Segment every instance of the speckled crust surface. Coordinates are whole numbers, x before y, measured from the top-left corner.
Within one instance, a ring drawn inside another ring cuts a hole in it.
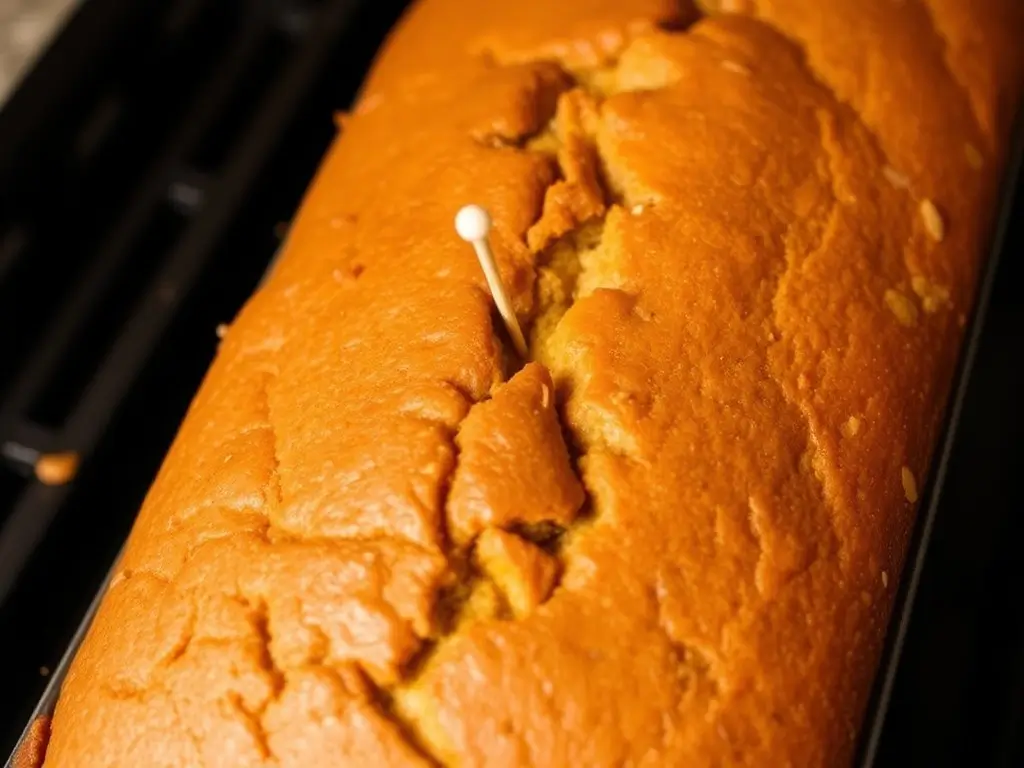
[[[398,27],[311,188],[274,275],[235,321],[142,510],[109,593],[66,681],[54,719],[46,766],[837,766],[849,760],[878,658],[920,483],[928,466],[985,245],[1023,68],[1024,7],[1013,0],[770,0],[703,3],[706,19],[664,0],[522,0],[512,3],[423,0]],[[531,343],[531,366],[507,354],[472,251],[453,234],[453,213],[468,201],[491,209],[496,255]]]
[[[11,768],[36,768],[42,764],[46,750],[49,732],[50,718],[46,716],[40,716],[32,722],[12,759]]]

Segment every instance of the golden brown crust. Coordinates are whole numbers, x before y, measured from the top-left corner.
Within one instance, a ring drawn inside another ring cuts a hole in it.
[[[50,718],[44,715],[33,720],[29,728],[12,759],[11,768],[40,768],[43,764],[50,727]]]
[[[557,560],[538,546],[513,534],[497,528],[489,528],[480,535],[476,542],[476,555],[481,568],[502,592],[514,616],[520,618],[527,616],[549,597],[554,587],[559,568]]]
[[[459,451],[458,467],[453,474],[447,504],[449,534],[457,545],[469,544],[487,527],[531,526],[548,523],[564,527],[571,524],[584,502],[584,491],[570,463],[556,410],[554,386],[547,372],[538,364],[530,363],[507,383],[498,387],[491,399],[476,405],[461,424],[456,440]]]
[[[929,463],[989,229],[997,181],[1022,80],[1024,12],[1014,0],[719,1],[734,11],[697,22],[666,0],[485,3],[423,0],[399,26],[311,188],[274,275],[235,321],[142,510],[111,588],[63,687],[46,766],[538,765],[838,765],[849,759],[874,671],[921,482]],[[453,212],[469,201],[491,209],[495,253],[538,362],[512,377],[472,252],[452,233]],[[533,544],[539,525],[564,534]]]

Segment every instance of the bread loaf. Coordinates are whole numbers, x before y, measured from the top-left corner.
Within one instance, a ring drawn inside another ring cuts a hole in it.
[[[393,33],[307,196],[273,275],[233,322],[143,508],[108,593],[64,685],[52,725],[45,766],[837,766],[850,762],[883,640],[919,493],[928,471],[986,247],[1024,69],[1024,5],[1014,0],[723,0],[695,5],[666,0],[422,0]],[[453,215],[467,202],[490,209],[496,258],[530,343],[529,362],[512,353],[471,249],[454,234]]]

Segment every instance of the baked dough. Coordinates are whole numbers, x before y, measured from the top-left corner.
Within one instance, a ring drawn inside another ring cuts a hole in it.
[[[924,485],[987,242],[1024,67],[1024,5],[1014,0],[719,0],[697,9],[666,0],[422,0],[394,32],[308,194],[274,274],[233,323],[139,516],[114,580],[62,689],[45,766],[835,766],[849,762],[881,649],[919,491]],[[467,202],[486,206],[495,222],[491,243],[530,345],[530,366],[510,352],[471,249],[454,234],[452,216]]]

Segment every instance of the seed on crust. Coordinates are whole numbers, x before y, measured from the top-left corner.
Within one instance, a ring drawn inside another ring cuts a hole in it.
[[[901,479],[906,499],[911,503],[915,503],[918,498],[918,494],[915,477],[909,467],[903,466],[901,472]]]
[[[908,177],[891,166],[887,165],[882,168],[882,173],[892,186],[898,189],[907,189],[910,183]]]
[[[935,242],[940,242],[944,239],[945,231],[945,223],[939,211],[933,202],[928,199],[923,199],[920,204],[920,213],[927,233]]]
[[[980,151],[972,143],[967,143],[965,146],[965,156],[970,167],[975,170],[981,170],[984,165],[984,159]]]
[[[918,317],[918,310],[914,302],[908,297],[899,291],[890,289],[885,292],[884,296],[884,300],[887,306],[901,324],[907,327],[912,327],[916,324]]]

